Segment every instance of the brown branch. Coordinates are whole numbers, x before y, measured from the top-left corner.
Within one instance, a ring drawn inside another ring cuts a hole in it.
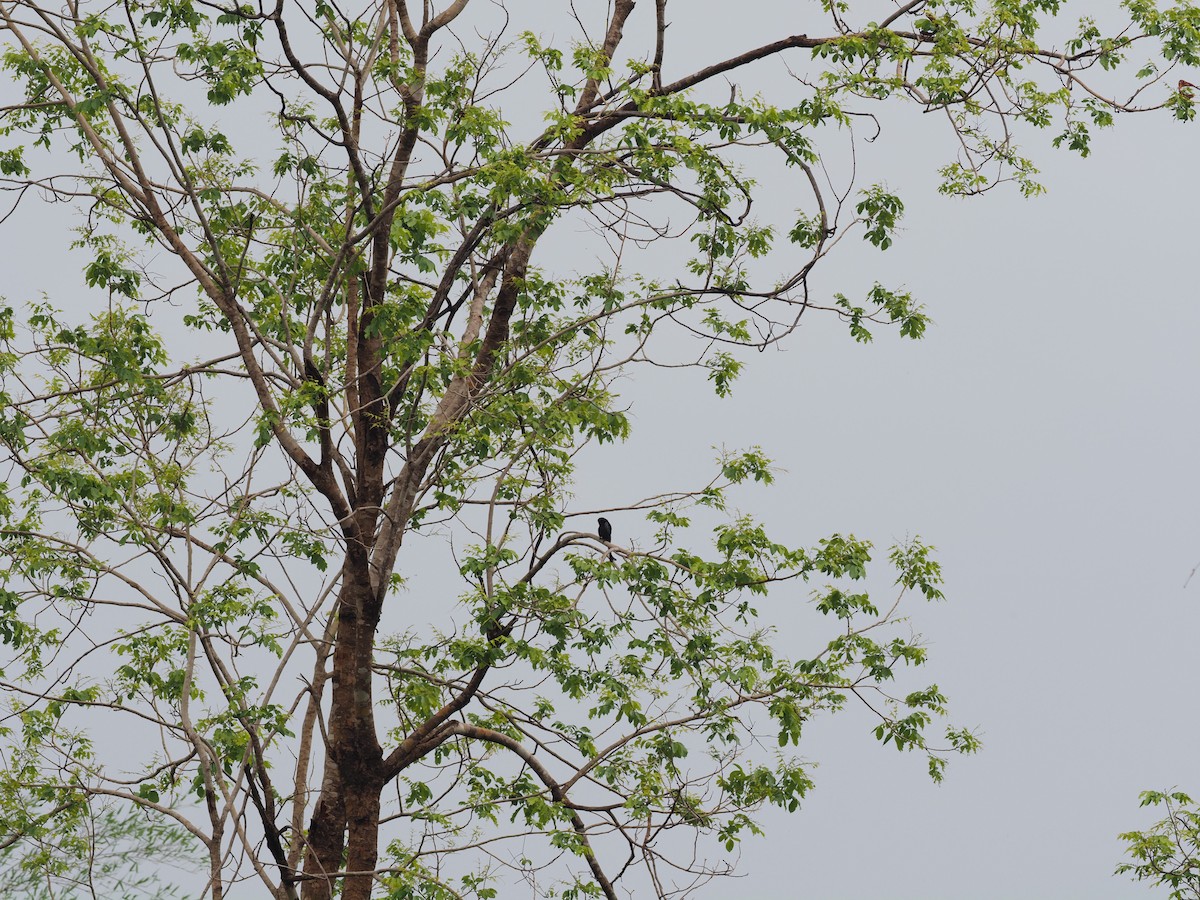
[[[587,827],[578,813],[570,807],[566,791],[537,757],[518,741],[498,731],[464,723],[454,723],[448,729],[451,733],[505,747],[521,759],[537,776],[549,790],[553,800],[571,810],[570,820],[573,829],[579,837],[584,849],[584,855],[592,874],[607,900],[618,900],[615,888],[600,866],[587,834]]]
[[[634,0],[616,0],[612,16],[601,51],[605,65],[609,65],[622,38],[624,26],[635,5]],[[591,77],[585,85],[576,107],[577,113],[590,108],[594,103],[599,94],[599,83],[597,79]]]
[[[667,0],[656,0],[656,46],[653,64],[652,89],[657,93],[662,91],[662,78],[661,74],[664,54],[665,33],[667,26],[665,18]]]

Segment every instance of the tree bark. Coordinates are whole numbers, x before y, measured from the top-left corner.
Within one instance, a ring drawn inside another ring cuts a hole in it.
[[[347,900],[369,900],[378,850],[382,750],[375,730],[371,664],[378,619],[378,603],[372,592],[364,548],[350,546],[343,570],[343,584],[338,608],[339,624],[333,659],[331,703],[322,789],[311,820],[305,857],[303,900],[329,900],[338,874],[346,869],[342,895]]]

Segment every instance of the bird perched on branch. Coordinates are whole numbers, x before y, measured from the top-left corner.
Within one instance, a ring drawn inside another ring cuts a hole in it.
[[[1194,97],[1193,90],[1197,89],[1197,85],[1185,80],[1180,79],[1178,83],[1177,93],[1186,100],[1192,101]]]
[[[612,538],[612,527],[610,522],[604,517],[598,518],[598,536],[600,540],[606,544],[611,544]],[[612,555],[610,551],[605,557],[606,561],[612,559]]]

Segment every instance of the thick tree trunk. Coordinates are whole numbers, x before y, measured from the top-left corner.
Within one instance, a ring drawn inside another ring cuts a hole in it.
[[[378,618],[378,601],[372,594],[365,553],[351,551],[343,568],[343,584],[338,608],[339,622],[333,657],[332,685],[324,779],[308,832],[303,900],[328,900],[339,877],[344,877],[343,900],[369,900],[373,881],[372,875],[377,861],[382,761],[382,752],[375,730],[373,711],[372,657]]]
[[[302,900],[330,900],[341,866],[344,844],[346,813],[336,763],[327,755],[322,786],[308,831],[303,871],[305,876],[301,893]]]
[[[366,785],[346,797],[346,809],[348,836],[346,855],[346,877],[342,896],[343,900],[369,900],[374,882],[374,873],[378,858],[378,852],[381,785],[377,778],[372,784]]]

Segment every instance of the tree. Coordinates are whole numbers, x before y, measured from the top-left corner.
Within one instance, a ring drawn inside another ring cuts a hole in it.
[[[195,868],[195,847],[191,837],[168,820],[147,817],[137,808],[128,807],[119,812],[104,808],[88,820],[75,819],[77,827],[62,833],[41,829],[17,830],[6,835],[4,865],[0,867],[0,889],[4,896],[41,900],[102,896],[156,900],[180,896],[178,886],[166,882],[170,868],[184,871]]]
[[[1171,900],[1193,900],[1200,897],[1200,810],[1189,796],[1182,792],[1143,791],[1141,795],[1141,806],[1163,806],[1168,815],[1144,832],[1133,831],[1121,834],[1120,838],[1127,844],[1126,851],[1132,862],[1120,864],[1115,871],[1119,874],[1131,874],[1135,880],[1151,880],[1154,884],[1169,887]]]
[[[841,2],[794,14],[807,30],[695,63],[671,42],[666,0],[580,8],[573,43],[549,42],[525,7],[385,0],[367,3],[71,2],[0,2],[13,96],[2,108],[0,170],[20,217],[38,194],[77,206],[87,294],[64,313],[46,299],[4,308],[0,434],[9,472],[0,506],[0,625],[8,701],[0,831],[11,853],[67,833],[89,848],[87,821],[133,808],[188,835],[207,862],[206,895],[217,898],[248,877],[277,897],[492,897],[505,877],[527,878],[540,896],[617,896],[620,885],[671,895],[719,872],[765,803],[795,811],[812,782],[796,747],[808,720],[861,701],[880,741],[923,753],[936,780],[950,752],[972,752],[978,740],[960,727],[928,736],[946,701],[937,685],[891,688],[902,669],[926,661],[921,643],[896,625],[905,594],[940,599],[940,568],[919,540],[890,550],[898,597],[878,606],[863,589],[872,546],[838,533],[807,549],[786,546],[728,504],[733,491],[773,480],[769,460],[757,448],[723,454],[712,482],[580,510],[571,494],[580,447],[629,434],[616,380],[644,364],[692,365],[728,395],[748,349],[784,340],[810,309],[841,316],[859,342],[879,323],[919,339],[928,319],[910,293],[876,284],[864,301],[809,292],[813,268],[853,234],[886,251],[904,206],[887,186],[840,180],[825,169],[881,101],[944,113],[956,157],[941,170],[944,192],[973,195],[1010,180],[1028,195],[1042,189],[1014,139],[1021,127],[1055,128],[1054,143],[1087,155],[1091,130],[1122,112],[1163,108],[1192,119],[1192,95],[1165,87],[1175,67],[1200,63],[1200,14],[1189,5],[1125,0],[1126,22],[1110,33],[1086,19],[1054,51],[1037,42],[1058,0],[914,0],[872,16]],[[813,634],[788,658],[775,651],[754,604],[816,579]],[[803,209],[782,223],[751,216],[764,173],[812,191]],[[593,271],[566,271],[541,249],[586,224],[600,259]],[[740,90],[737,82],[766,67],[783,102]],[[611,558],[592,530],[596,515],[620,511]],[[685,238],[690,258],[664,275],[659,246]],[[405,591],[420,566],[439,567],[437,590]],[[656,532],[650,549],[629,543],[634,511]]]

